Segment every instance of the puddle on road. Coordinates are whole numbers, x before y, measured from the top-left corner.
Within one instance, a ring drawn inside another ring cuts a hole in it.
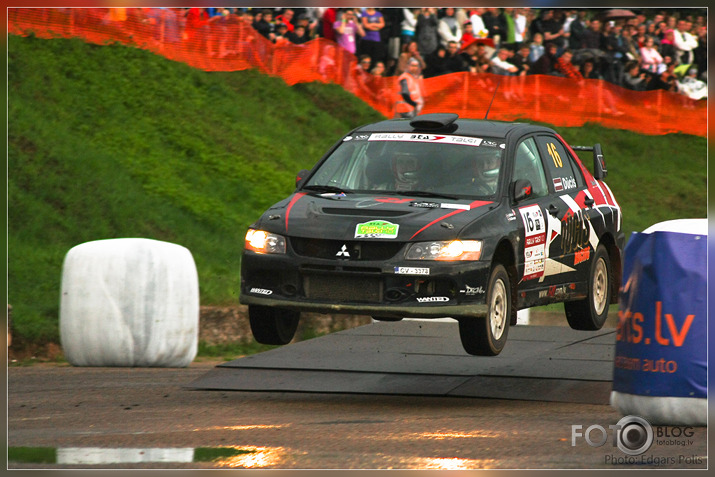
[[[219,467],[250,468],[260,468],[274,465],[280,460],[284,450],[280,448],[254,447],[209,447],[187,448],[117,448],[71,447],[58,448],[46,447],[8,447],[8,462],[23,463],[73,465],[104,465],[146,463],[186,463],[213,462]]]

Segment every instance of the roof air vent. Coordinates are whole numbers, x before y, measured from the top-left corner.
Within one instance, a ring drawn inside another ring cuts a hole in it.
[[[413,128],[423,130],[437,130],[445,128],[453,123],[458,119],[458,115],[453,113],[434,113],[430,114],[426,114],[415,117],[410,123]]]

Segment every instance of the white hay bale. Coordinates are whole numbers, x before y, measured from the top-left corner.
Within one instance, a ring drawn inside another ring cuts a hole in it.
[[[60,338],[66,359],[75,366],[136,366],[187,367],[196,356],[198,343],[199,308],[198,274],[190,250],[176,244],[141,238],[121,238],[88,242],[72,248],[66,255],[63,266],[60,305]]]

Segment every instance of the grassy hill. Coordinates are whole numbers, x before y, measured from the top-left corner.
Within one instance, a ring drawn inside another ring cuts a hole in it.
[[[47,40],[8,36],[8,303],[13,304],[14,338],[34,342],[57,341],[60,281],[63,257],[73,246],[92,240],[123,237],[144,237],[181,244],[191,250],[198,269],[202,304],[237,304],[240,259],[246,227],[267,207],[293,190],[296,171],[311,167],[335,140],[354,126],[382,119],[372,108],[335,85],[305,84],[288,87],[283,81],[252,70],[228,73],[207,73],[147,52],[118,45],[96,46],[77,40]],[[590,126],[581,128],[558,128],[565,140],[582,146],[602,142],[610,173],[608,181],[623,208],[625,231],[640,230],[655,222],[673,218],[706,216],[706,139],[682,135],[654,137]],[[582,156],[590,167],[591,157]]]

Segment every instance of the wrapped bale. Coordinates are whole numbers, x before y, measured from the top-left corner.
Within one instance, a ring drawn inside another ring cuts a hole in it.
[[[193,361],[197,353],[199,321],[199,300],[198,275],[190,250],[176,244],[141,238],[121,238],[88,242],[72,248],[67,254],[63,264],[60,307],[60,339],[66,359],[75,366],[127,366],[186,367]]]

